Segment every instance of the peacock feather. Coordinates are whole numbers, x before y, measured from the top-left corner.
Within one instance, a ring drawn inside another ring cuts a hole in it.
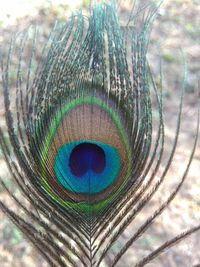
[[[35,51],[37,47],[37,29],[33,27],[14,37],[10,45],[7,58],[1,60],[4,103],[7,131],[0,130],[1,147],[10,172],[23,195],[23,200],[17,197],[1,178],[1,185],[14,200],[22,214],[15,212],[0,200],[0,207],[30,240],[51,266],[103,266],[103,261],[129,225],[149,202],[163,182],[173,160],[180,129],[184,85],[181,95],[176,134],[172,148],[164,170],[157,176],[163,156],[165,134],[163,116],[162,92],[157,89],[146,58],[151,28],[160,3],[156,3],[143,6],[134,4],[127,22],[121,22],[119,11],[120,5],[115,1],[101,1],[91,4],[90,14],[86,17],[82,10],[74,14],[63,24],[56,24],[44,46],[40,63],[34,68]],[[142,223],[134,233],[130,233],[128,240],[115,254],[110,266],[115,266],[132,244],[143,234],[174,198],[184,182],[195,152],[198,137],[199,117],[195,138],[188,163],[184,170],[182,178],[166,200],[160,204],[154,213]],[[170,240],[139,261],[134,266],[144,266],[165,250],[190,234],[200,229],[199,225]],[[16,85],[15,98],[10,88],[10,76],[13,56],[18,42],[18,62],[16,66]],[[159,116],[156,136],[153,135],[152,94]],[[31,41],[31,49],[27,70],[23,70],[22,59],[25,52],[27,40]]]

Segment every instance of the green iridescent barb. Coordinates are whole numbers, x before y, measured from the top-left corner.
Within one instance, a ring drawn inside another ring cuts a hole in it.
[[[143,6],[134,2],[129,17],[125,19],[120,16],[120,4],[116,1],[97,1],[90,6],[90,13],[87,17],[82,10],[71,16],[66,23],[55,25],[43,49],[41,59],[35,68],[38,34],[37,29],[33,27],[13,38],[6,58],[1,59],[2,83],[7,132],[0,128],[0,140],[2,151],[13,179],[22,192],[20,197],[16,196],[5,182],[4,177],[0,179],[1,185],[13,200],[20,211],[16,213],[1,200],[0,207],[29,239],[44,257],[50,266],[76,266],[95,267],[102,266],[109,256],[109,266],[115,266],[126,252],[140,237],[144,235],[154,221],[172,201],[184,182],[193,158],[197,144],[199,128],[199,116],[197,120],[197,128],[191,153],[181,179],[164,202],[159,203],[157,209],[133,231],[129,230],[129,235],[123,245],[117,246],[127,228],[143,210],[163,183],[173,160],[179,136],[184,90],[184,85],[181,95],[176,131],[171,151],[163,169],[160,168],[163,159],[165,135],[163,115],[162,92],[157,89],[146,58],[150,33],[160,2]],[[148,255],[141,258],[133,266],[144,266],[164,251],[192,233],[200,229],[200,224],[166,242]],[[15,98],[11,86],[14,67],[16,76]],[[18,63],[13,64],[13,55],[18,52]],[[24,56],[28,66],[27,70],[23,65]],[[158,118],[154,118],[153,111],[157,112]]]

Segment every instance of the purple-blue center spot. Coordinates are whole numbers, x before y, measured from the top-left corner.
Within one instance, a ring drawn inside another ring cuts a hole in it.
[[[78,145],[72,150],[69,160],[69,166],[74,176],[80,177],[84,175],[87,171],[91,170],[96,173],[99,174],[103,172],[105,168],[106,162],[104,150],[99,146],[95,144],[85,142]]]

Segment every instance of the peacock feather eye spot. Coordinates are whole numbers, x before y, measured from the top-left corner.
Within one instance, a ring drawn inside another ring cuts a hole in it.
[[[106,205],[116,197],[121,188],[125,186],[130,176],[132,156],[129,146],[129,140],[122,115],[115,105],[114,100],[110,100],[108,105],[103,96],[92,96],[88,95],[81,98],[75,99],[68,103],[64,104],[61,108],[55,115],[50,125],[49,132],[46,137],[45,144],[42,155],[42,164],[44,184],[45,188],[53,195],[57,196],[57,191],[67,205],[72,203],[72,199],[78,203],[83,202],[88,204],[82,208],[89,207],[89,203],[95,203],[96,210]],[[45,168],[47,161],[51,162],[48,172]],[[75,120],[78,116],[81,120]]]
[[[98,174],[102,173],[105,168],[106,161],[105,154],[104,150],[99,146],[95,144],[87,143],[88,142],[77,145],[72,151],[69,160],[69,166],[73,175],[80,177],[84,175],[91,169],[94,173]]]

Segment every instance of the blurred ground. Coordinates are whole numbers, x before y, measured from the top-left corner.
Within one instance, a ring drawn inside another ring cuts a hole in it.
[[[155,23],[151,38],[149,53],[149,61],[156,79],[159,73],[159,57],[161,57],[163,64],[164,107],[166,128],[166,142],[165,149],[166,153],[161,170],[164,169],[167,157],[167,152],[170,152],[176,126],[178,108],[180,91],[184,67],[182,49],[186,59],[188,68],[187,85],[184,101],[183,120],[177,152],[170,170],[168,174],[166,182],[163,187],[143,213],[128,230],[124,235],[125,240],[129,232],[133,231],[136,225],[142,222],[152,211],[166,197],[177,182],[184,170],[195,136],[195,129],[197,114],[197,96],[198,80],[200,76],[200,1],[196,0],[166,0],[159,11],[159,15]],[[135,246],[129,250],[127,254],[119,264],[119,267],[128,267],[133,265],[134,261],[151,251],[159,244],[183,230],[199,223],[200,219],[200,147],[198,145],[195,157],[192,166],[185,184],[173,202],[148,231],[148,235],[138,241]],[[56,19],[64,19],[69,13],[69,7],[64,6],[59,4],[59,1],[53,6],[50,1],[27,1],[18,1],[18,5],[14,5],[14,1],[4,0],[0,0],[1,11],[0,12],[0,41],[3,50],[7,48],[8,41],[11,37],[12,33],[24,28],[31,23],[37,23],[43,30],[44,40],[50,28]],[[42,267],[47,266],[36,252],[23,237],[22,235],[2,213],[0,213],[0,267],[17,267],[21,266],[38,267]],[[200,264],[200,233],[196,233],[176,247],[171,249],[147,266],[152,267],[190,267],[196,264]],[[5,176],[10,174],[8,174],[2,159],[0,159],[0,173]],[[0,195],[6,198],[6,194],[2,191]],[[12,7],[12,11],[8,10],[9,2]],[[3,13],[3,8],[7,8],[7,11]]]

